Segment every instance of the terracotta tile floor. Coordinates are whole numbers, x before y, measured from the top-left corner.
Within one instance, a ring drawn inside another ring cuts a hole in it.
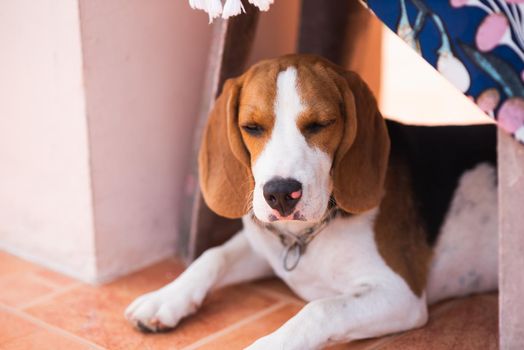
[[[174,259],[167,260],[104,286],[96,287],[87,285],[22,260],[6,253],[0,252],[0,350],[50,349],[54,350],[97,349],[214,349],[241,349],[259,337],[277,328],[298,311],[304,305],[285,285],[275,279],[232,287],[214,293],[207,299],[200,312],[182,322],[175,331],[161,334],[143,334],[133,329],[125,320],[122,314],[127,304],[140,294],[159,287],[176,277],[183,269],[182,265]],[[497,294],[489,294],[445,302],[432,307],[428,325],[424,328],[379,339],[362,341],[330,348],[353,350],[376,349],[497,349]]]

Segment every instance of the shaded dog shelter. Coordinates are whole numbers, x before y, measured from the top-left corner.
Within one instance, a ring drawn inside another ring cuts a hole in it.
[[[241,228],[241,220],[231,220],[220,217],[210,211],[204,202],[197,185],[197,152],[203,127],[214,100],[218,95],[225,80],[241,74],[245,69],[258,21],[258,12],[251,5],[245,5],[247,14],[215,22],[213,30],[213,46],[210,53],[203,101],[193,149],[194,159],[187,180],[194,185],[193,190],[188,192],[179,242],[180,255],[190,262],[208,248],[222,243]],[[521,272],[524,268],[524,257],[521,253],[524,243],[524,218],[521,214],[524,194],[524,147],[517,142],[505,131],[499,130],[498,137],[499,217],[499,342],[501,349],[524,349],[524,303],[520,295],[524,288],[524,279]],[[311,0],[303,0],[297,52],[319,54],[339,64],[358,56],[355,43],[360,31],[366,27],[368,15],[365,8],[357,1],[336,0],[323,2]],[[405,1],[391,1],[388,6],[394,7],[401,13],[400,21],[387,23],[399,27],[409,24]],[[457,69],[440,71],[465,92],[463,72]],[[414,6],[438,23],[427,6],[431,1],[412,1]],[[486,332],[486,346],[494,346],[493,332]],[[497,312],[493,302],[487,302],[485,311],[493,314]],[[402,39],[416,40],[410,43],[417,50],[416,38],[408,34]],[[516,90],[506,97],[524,97]],[[447,32],[443,29],[438,33],[443,36],[442,47],[446,39]],[[378,60],[368,63],[379,72]],[[464,46],[465,51],[470,50],[471,57],[478,57],[477,53]],[[454,52],[446,46],[448,56]],[[378,1],[369,1],[370,7],[376,2],[379,9]],[[467,339],[462,339],[463,344],[467,344]],[[488,112],[493,113],[494,106]],[[399,34],[407,33],[399,30]]]

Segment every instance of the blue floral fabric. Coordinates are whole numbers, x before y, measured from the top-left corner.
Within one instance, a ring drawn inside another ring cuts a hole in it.
[[[382,21],[469,98],[473,99],[484,112],[496,120],[499,126],[513,135],[515,139],[524,144],[524,0],[367,0],[368,6]]]

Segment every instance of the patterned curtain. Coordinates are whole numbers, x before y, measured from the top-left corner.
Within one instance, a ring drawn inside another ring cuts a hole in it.
[[[414,50],[433,66],[458,89],[475,102],[486,114],[495,119],[499,126],[524,145],[524,0],[368,0],[367,5],[388,27],[396,33]]]

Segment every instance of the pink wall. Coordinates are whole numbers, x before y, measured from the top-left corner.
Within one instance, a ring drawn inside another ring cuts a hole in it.
[[[11,0],[0,3],[0,35],[2,46],[0,58],[0,174],[0,247],[91,282],[100,282],[173,254],[177,231],[179,196],[200,99],[211,29],[204,14],[191,10],[186,1],[158,0],[111,0],[47,1]]]
[[[274,2],[269,11],[260,13],[260,17],[256,33],[255,42],[248,65],[251,65],[263,59],[272,58],[295,52],[299,25],[300,0],[280,0]]]
[[[150,1],[136,0],[80,0],[80,14],[84,61],[84,72],[90,155],[98,280],[105,280],[174,254],[177,231],[180,193],[199,104],[211,29],[207,24],[206,16],[191,10],[185,1],[159,0]]]
[[[93,279],[96,275],[90,187],[84,93],[83,88],[81,48],[77,4],[73,1],[41,0],[3,0],[0,4],[0,230],[0,247],[70,274],[75,274],[86,279]]]

